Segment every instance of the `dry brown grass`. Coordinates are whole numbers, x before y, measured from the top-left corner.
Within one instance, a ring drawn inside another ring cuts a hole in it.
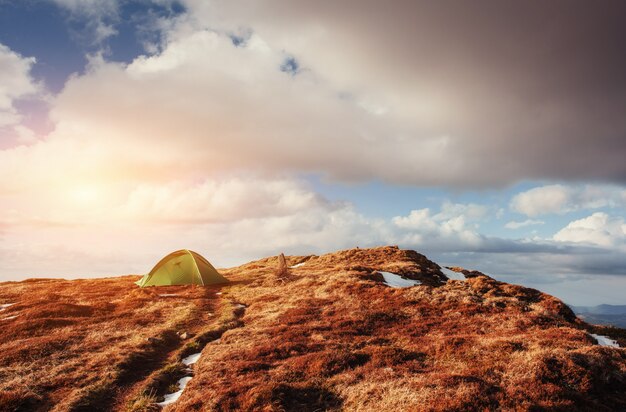
[[[183,344],[175,331],[203,327],[211,321],[206,313],[212,311],[217,301],[216,288],[174,287],[139,289],[133,283],[137,276],[118,278],[68,281],[62,280],[33,280],[0,284],[0,302],[16,303],[1,313],[3,317],[17,316],[0,322],[0,410],[110,410],[116,396],[161,365]],[[162,297],[159,294],[175,293],[180,296]]]
[[[268,258],[223,271],[233,283],[221,289],[223,294],[217,297],[212,289],[181,287],[139,289],[132,286],[133,277],[87,281],[37,281],[0,284],[0,302],[17,302],[2,314],[19,316],[0,325],[3,338],[0,347],[0,406],[15,410],[76,410],[104,402],[116,410],[148,411],[182,372],[180,358],[202,349],[202,356],[194,368],[194,376],[177,403],[167,411],[220,410],[309,411],[332,410],[378,411],[397,410],[435,411],[452,410],[626,410],[626,350],[598,347],[585,329],[590,327],[577,319],[561,301],[538,291],[495,281],[474,271],[466,282],[446,281],[436,265],[414,252],[390,247],[373,249],[355,249],[322,256]],[[378,270],[400,273],[421,281],[425,284],[407,289],[393,289],[382,284]],[[275,282],[277,269],[303,262],[304,266],[288,269],[289,282]],[[624,331],[615,329],[592,330],[608,334],[624,343]],[[174,333],[182,329],[193,331],[194,337],[182,342]],[[148,345],[150,358],[142,357],[149,337],[161,339]],[[176,293],[182,296],[162,298],[162,293]]]

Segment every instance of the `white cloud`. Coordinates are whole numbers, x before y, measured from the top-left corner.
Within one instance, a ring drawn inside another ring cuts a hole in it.
[[[57,128],[46,140],[51,143],[36,150],[53,152],[56,141],[76,152],[87,151],[97,158],[112,157],[102,167],[115,161],[118,170],[154,170],[172,176],[250,170],[261,173],[318,173],[344,181],[378,179],[385,182],[409,184],[484,185],[502,184],[535,173],[538,167],[529,161],[511,161],[511,156],[534,159],[539,158],[523,150],[542,151],[541,142],[511,149],[495,143],[510,135],[509,122],[484,129],[477,119],[509,118],[515,113],[515,125],[533,124],[533,128],[541,128],[535,120],[524,122],[516,103],[504,99],[483,98],[477,106],[475,90],[466,90],[467,84],[482,85],[493,91],[491,82],[469,82],[457,73],[445,73],[406,54],[406,48],[384,46],[359,26],[352,29],[366,37],[352,35],[328,13],[317,22],[286,3],[285,14],[296,13],[301,20],[297,25],[282,15],[270,26],[251,11],[266,13],[256,2],[248,11],[227,2],[188,2],[191,11],[163,26],[164,36],[158,55],[140,56],[128,66],[105,61],[92,61],[87,73],[71,78],[51,109]],[[91,14],[97,18],[116,15],[119,7],[115,1],[58,0],[59,4],[77,14]],[[295,77],[278,70],[287,56],[294,56],[303,68]],[[242,27],[252,34],[242,47],[235,47],[228,33],[240,32]],[[50,152],[47,170],[60,167]],[[387,56],[371,61],[372,50],[377,50]],[[490,159],[490,168],[483,167],[486,158]],[[532,117],[538,108],[532,104]],[[11,164],[24,164],[19,158]],[[404,28],[415,30],[412,23]],[[421,36],[410,41],[423,41]]]
[[[23,116],[18,111],[15,105],[16,101],[35,96],[42,92],[40,84],[32,78],[30,72],[37,59],[33,57],[25,57],[13,51],[5,45],[0,44],[0,131],[4,130],[8,130],[19,137],[24,137],[30,134],[29,130],[20,124]]]
[[[547,214],[561,214],[584,209],[594,209],[606,207],[626,207],[626,189],[618,186],[597,185],[569,186],[556,184],[537,187],[515,195],[511,201],[510,206],[512,210],[532,217]]]
[[[134,221],[142,221],[180,223],[212,223],[234,221],[245,219],[289,215],[301,210],[307,210],[318,207],[332,210],[334,206],[298,182],[291,180],[274,180],[233,178],[223,181],[205,181],[199,184],[189,185],[178,183],[167,185],[141,185],[130,193],[127,201],[120,209],[121,215]]]
[[[174,181],[165,184],[141,183],[137,185],[102,186],[88,180],[68,187],[61,193],[47,192],[28,203],[5,194],[2,205],[6,207],[0,219],[0,278],[16,279],[32,276],[64,276],[77,277],[146,272],[165,254],[181,247],[197,250],[219,266],[229,266],[281,252],[289,254],[317,254],[345,248],[395,244],[420,251],[441,264],[455,264],[484,271],[501,279],[524,283],[523,278],[539,284],[564,282],[575,277],[623,272],[626,263],[615,225],[624,221],[603,217],[596,222],[569,225],[589,229],[584,232],[585,243],[575,243],[582,239],[577,228],[575,240],[565,237],[566,228],[552,240],[509,240],[481,235],[473,222],[485,219],[479,205],[444,203],[438,209],[419,209],[391,219],[366,217],[348,203],[329,202],[300,181],[284,178],[258,177],[227,177],[220,179],[194,181]],[[611,242],[597,235],[608,229],[615,239]]]
[[[234,46],[228,35],[187,27],[182,23],[159,55],[139,57],[128,66],[105,61],[102,56],[91,59],[87,74],[72,77],[52,104],[51,117],[57,127],[44,141],[30,148],[11,149],[0,152],[0,171],[3,176],[20,176],[21,182],[39,186],[87,175],[97,180],[119,176],[146,181],[155,181],[251,170],[258,172],[319,172],[347,180],[360,179],[365,174],[389,180],[405,180],[437,165],[435,160],[447,153],[445,141],[438,137],[409,140],[401,138],[403,126],[395,131],[354,102],[338,98],[339,90],[308,71],[293,77],[278,70],[286,55],[253,33],[245,48]],[[17,190],[14,179],[0,179],[0,189],[10,186]]]
[[[101,43],[108,38],[117,34],[117,30],[115,29],[115,25],[119,19],[119,10],[121,5],[119,0],[49,0],[70,12],[72,18],[86,21],[88,34],[93,38],[89,39],[95,44]]]
[[[162,184],[142,183],[134,185],[130,182],[105,183],[83,179],[73,181],[62,187],[55,186],[51,189],[41,188],[36,195],[22,196],[15,194],[5,197],[5,212],[0,218],[0,222],[14,226],[95,225],[117,224],[124,222],[128,224],[201,224],[230,222],[253,218],[285,216],[304,210],[320,208],[330,211],[343,206],[339,203],[332,204],[308,188],[304,183],[291,179],[266,179],[247,177],[230,177],[230,178],[196,181],[176,181]]]
[[[568,188],[562,185],[550,185],[531,189],[525,192],[520,193],[514,196],[511,202],[511,209],[529,216],[535,216],[548,213],[562,213],[566,211],[570,197],[570,193]]]
[[[484,239],[475,231],[475,227],[468,227],[466,223],[469,218],[464,213],[451,214],[450,210],[455,208],[469,212],[470,220],[476,209],[472,206],[456,205],[444,204],[440,212],[433,215],[428,208],[411,211],[408,216],[397,216],[392,219],[393,225],[397,228],[396,235],[399,243],[431,248],[444,248],[449,249],[456,248],[465,250],[469,248],[477,248],[481,246]]]
[[[463,204],[446,201],[442,205],[440,211],[435,217],[435,219],[440,220],[463,216],[464,219],[468,221],[479,221],[486,217],[489,211],[489,208],[483,205],[473,203]]]
[[[304,183],[287,179],[229,178],[223,180],[184,184],[176,182],[164,186],[142,185],[132,188],[110,188],[91,185],[71,187],[56,198],[47,193],[27,208],[17,208],[25,204],[19,200],[9,206],[0,219],[0,225],[5,228],[0,240],[0,254],[4,263],[1,275],[32,276],[33,262],[37,262],[38,275],[94,275],[113,274],[111,270],[139,271],[155,259],[173,249],[188,247],[205,253],[221,265],[227,265],[281,252],[307,254],[358,246],[365,247],[384,244],[398,244],[419,249],[440,250],[477,250],[484,241],[473,229],[468,227],[464,215],[451,215],[451,208],[468,211],[473,216],[474,206],[444,204],[440,210],[432,215],[428,209],[412,211],[408,216],[399,216],[389,220],[366,217],[348,203],[332,203],[309,189]],[[90,263],[81,273],[77,260]],[[37,236],[44,229],[47,236]],[[113,193],[120,189],[126,189],[123,193]],[[109,262],[114,257],[116,264]]]
[[[308,254],[355,246],[370,246],[383,243],[393,236],[381,220],[365,218],[346,203],[331,203],[309,189],[304,183],[286,179],[231,178],[218,181],[205,181],[198,184],[173,183],[165,186],[139,186],[119,196],[117,206],[110,203],[111,195],[99,192],[107,189],[94,186],[78,187],[72,192],[58,194],[59,199],[51,199],[49,194],[27,209],[8,208],[0,217],[0,258],[3,262],[0,277],[13,279],[31,276],[91,276],[146,271],[159,257],[175,249],[190,248],[204,254],[218,265],[229,265],[281,252]],[[100,204],[103,199],[109,204]],[[45,231],[45,236],[37,235]]]
[[[597,212],[585,218],[573,221],[554,235],[553,239],[560,242],[584,243],[601,246],[609,248],[622,246],[626,245],[626,224],[623,218],[619,217],[614,217],[602,212]]]
[[[545,222],[540,220],[526,219],[528,220],[520,221],[510,221],[506,223],[504,227],[508,229],[518,229],[524,227],[535,225],[541,225],[545,224]]]

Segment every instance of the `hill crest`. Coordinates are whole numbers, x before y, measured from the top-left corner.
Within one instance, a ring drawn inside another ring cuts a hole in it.
[[[280,257],[270,257],[219,271],[231,281],[230,285],[209,287],[172,286],[140,289],[131,284],[137,276],[76,281],[46,280],[0,284],[0,303],[13,303],[2,315],[15,318],[0,322],[0,357],[1,363],[0,406],[8,410],[158,410],[164,394],[175,392],[178,379],[192,375],[177,401],[165,407],[169,410],[460,410],[515,409],[619,410],[626,408],[626,350],[599,346],[589,332],[599,332],[582,321],[560,300],[533,289],[499,282],[479,272],[453,268],[464,273],[467,280],[447,280],[442,268],[421,254],[392,247],[353,249],[317,256],[286,256],[286,268],[280,269]],[[390,288],[385,282],[384,273],[398,274],[421,283],[409,288]],[[624,345],[624,330],[607,328],[601,330]],[[181,361],[198,354],[193,366]]]

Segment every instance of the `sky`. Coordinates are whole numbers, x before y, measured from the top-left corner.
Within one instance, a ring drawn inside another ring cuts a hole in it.
[[[319,254],[340,249],[391,244],[416,250],[442,265],[454,265],[482,271],[498,279],[537,288],[575,305],[626,304],[626,25],[626,5],[620,1],[420,1],[318,1],[254,0],[243,2],[220,0],[0,0],[0,281],[52,276],[68,278],[146,273],[163,255],[183,247],[198,251],[220,268],[275,254]]]

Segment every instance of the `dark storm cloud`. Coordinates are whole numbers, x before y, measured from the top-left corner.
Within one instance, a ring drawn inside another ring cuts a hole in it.
[[[396,1],[383,4],[378,1],[332,1],[300,2],[269,0],[240,5],[225,1],[214,3],[212,26],[247,25],[271,42],[280,45],[321,76],[345,87],[347,92],[366,94],[390,106],[390,135],[398,128],[404,137],[417,143],[425,136],[450,136],[448,153],[462,163],[462,173],[447,171],[417,173],[413,170],[385,180],[428,184],[479,185],[504,184],[523,179],[605,180],[626,182],[626,42],[626,3],[618,1],[589,2],[585,1]],[[372,173],[363,171],[363,178]]]

